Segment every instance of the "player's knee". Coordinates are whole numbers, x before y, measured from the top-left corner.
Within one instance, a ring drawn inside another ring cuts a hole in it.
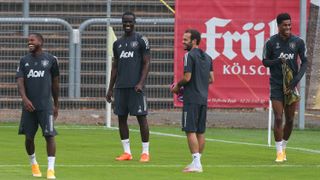
[[[26,136],[25,141],[28,143],[33,143],[34,141],[34,137],[28,136]]]

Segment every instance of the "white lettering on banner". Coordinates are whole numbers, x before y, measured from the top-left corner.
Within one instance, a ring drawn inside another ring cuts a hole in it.
[[[245,75],[255,75],[257,74],[262,76],[266,75],[270,75],[270,70],[262,65],[258,66],[254,65],[246,66],[244,65],[240,66],[239,63],[233,63],[233,65],[223,65],[223,74],[230,75],[240,75],[238,74]]]
[[[32,69],[30,69],[29,74],[28,72],[27,78],[31,78],[29,77],[35,78],[40,77],[44,77],[44,71],[35,71]]]
[[[233,43],[240,41],[241,43],[241,53],[245,59],[249,61],[255,57],[258,57],[258,59],[262,60],[262,54],[265,38],[264,40],[265,32],[265,23],[259,23],[255,24],[251,22],[246,23],[242,27],[243,33],[237,32],[232,33],[228,31],[220,33],[217,32],[217,27],[224,27],[231,22],[231,19],[223,19],[214,17],[205,23],[207,28],[207,33],[202,33],[201,37],[206,39],[206,52],[214,59],[221,55],[216,49],[216,40],[222,38],[224,41],[224,48],[222,54],[228,58],[229,60],[233,60],[238,54],[233,49]],[[254,35],[255,41],[255,48],[253,52],[251,51],[250,46],[250,35],[249,31],[252,29],[258,33]],[[276,24],[276,20],[274,20],[270,22],[269,21],[268,25],[270,29],[269,37],[277,33]]]
[[[120,57],[121,58],[128,58],[133,57],[134,53],[133,51],[127,51],[129,52],[123,51],[122,50]]]

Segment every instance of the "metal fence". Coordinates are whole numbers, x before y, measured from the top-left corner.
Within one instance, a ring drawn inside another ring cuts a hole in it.
[[[77,123],[81,123],[82,119],[94,119],[94,121],[104,122],[105,116],[106,67],[107,51],[106,47],[107,37],[107,27],[106,23],[95,23],[89,24],[81,30],[81,34],[77,34],[79,27],[90,19],[95,18],[99,18],[105,22],[105,18],[107,13],[107,1],[90,0],[88,1],[51,1],[29,0],[29,12],[25,19],[18,18],[13,21],[0,22],[1,32],[0,77],[1,86],[0,95],[0,119],[5,121],[18,120],[20,116],[21,101],[17,91],[15,76],[15,71],[21,57],[27,53],[26,29],[30,32],[39,32],[43,34],[45,39],[45,49],[58,57],[61,71],[61,75],[60,80],[61,84],[60,101],[62,120]],[[152,50],[152,57],[151,70],[147,83],[149,103],[149,109],[166,109],[172,107],[172,96],[168,90],[168,84],[172,82],[173,76],[173,66],[172,62],[173,56],[173,14],[157,1],[148,1],[144,0],[136,1],[112,1],[111,7],[112,7],[111,17],[115,17],[119,19],[124,11],[134,11],[139,19],[136,26],[136,30],[149,38]],[[1,19],[16,18],[23,16],[24,6],[22,1],[16,1],[0,0],[1,6]],[[123,34],[122,27],[119,23],[111,23],[117,36],[119,37]],[[51,17],[69,23],[70,28],[63,24],[53,23]],[[161,24],[161,19],[171,17],[170,23]],[[76,57],[76,49],[81,43],[81,48],[80,57]],[[46,22],[44,17],[48,17]],[[72,27],[73,31],[69,32]],[[144,20],[147,16],[148,20]]]

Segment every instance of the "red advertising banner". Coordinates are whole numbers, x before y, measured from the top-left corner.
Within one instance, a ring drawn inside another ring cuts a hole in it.
[[[174,81],[176,82],[182,78],[183,74],[183,57],[186,52],[183,50],[182,41],[182,37],[185,30],[189,28],[197,29],[201,34],[201,38],[200,48],[206,51],[212,57],[215,81],[209,86],[208,107],[217,108],[238,108],[267,107],[269,99],[269,70],[262,65],[262,54],[264,43],[268,38],[277,32],[276,16],[280,13],[286,12],[291,15],[292,23],[292,33],[298,35],[299,29],[299,6],[300,0],[222,0],[176,0],[175,6],[176,10],[175,19],[175,34]],[[181,107],[182,104],[175,95],[174,102],[175,106]]]

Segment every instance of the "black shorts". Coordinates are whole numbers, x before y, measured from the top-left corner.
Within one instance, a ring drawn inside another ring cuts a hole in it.
[[[128,115],[129,113],[133,116],[146,115],[148,114],[146,97],[144,93],[145,92],[136,92],[134,88],[116,88],[114,91],[114,97],[115,101],[114,108],[114,113],[117,115],[121,116]]]
[[[51,110],[43,110],[39,111],[29,112],[23,109],[19,128],[19,134],[24,134],[28,137],[29,137],[33,138],[38,130],[38,126],[40,125],[42,132],[43,136],[53,136],[57,135],[57,133],[54,127],[53,116],[53,111]]]
[[[182,130],[186,132],[193,132],[200,133],[204,133],[206,129],[206,123],[207,109],[207,105],[203,105],[190,103],[191,104],[184,104],[183,108],[182,123]]]
[[[271,87],[270,92],[270,99],[273,100],[284,101],[284,95],[283,88],[279,87]]]

